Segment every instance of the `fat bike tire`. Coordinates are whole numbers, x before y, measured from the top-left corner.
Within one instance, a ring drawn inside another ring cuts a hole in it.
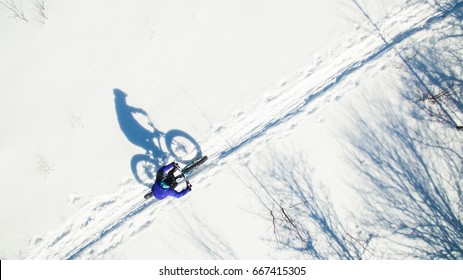
[[[149,199],[149,198],[153,197],[153,194],[150,190],[150,192],[145,194],[144,197],[145,199]]]
[[[182,172],[187,175],[191,174],[191,173],[205,162],[206,162],[208,158],[207,156],[203,156],[203,157],[197,159],[182,169]]]

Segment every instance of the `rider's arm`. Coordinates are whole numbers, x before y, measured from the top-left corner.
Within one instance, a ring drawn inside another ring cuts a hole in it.
[[[191,188],[186,188],[180,192],[178,192],[172,189],[168,189],[171,191],[169,191],[169,195],[174,197],[179,198],[185,195],[191,191]]]
[[[130,110],[134,113],[140,113],[144,115],[147,115],[146,111],[140,108],[135,107],[131,106],[129,106]]]

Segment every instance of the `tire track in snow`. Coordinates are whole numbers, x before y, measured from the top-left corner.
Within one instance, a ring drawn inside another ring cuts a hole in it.
[[[217,129],[203,146],[211,159],[207,168],[200,176],[213,172],[215,163],[221,163],[251,143],[255,144],[264,139],[271,139],[284,130],[283,126],[303,115],[317,110],[334,95],[331,90],[352,75],[378,59],[408,38],[426,29],[431,25],[444,19],[449,15],[463,7],[462,1],[444,11],[436,12],[428,5],[411,5],[397,12],[386,24],[389,28],[381,31],[385,34],[393,34],[387,41],[376,33],[354,39],[353,43],[339,46],[336,51],[341,53],[334,59],[326,58],[270,95],[261,103],[247,111],[249,115],[241,112]],[[32,242],[29,258],[48,259],[102,258],[109,251],[155,221],[156,217],[161,212],[182,202],[172,201],[166,203],[153,200],[144,202],[142,196],[146,190],[140,190],[133,181],[122,184],[120,192],[94,200],[84,207],[60,229]]]
[[[64,224],[62,228],[55,233],[49,234],[46,239],[39,242],[33,253],[29,258],[38,259],[73,259],[77,256],[100,240],[109,235],[130,219],[143,211],[155,202],[155,200],[145,201],[140,199],[146,191],[139,188],[137,183],[133,180],[128,180],[122,183],[118,192],[114,194],[103,196],[90,202],[86,205],[73,217]]]
[[[132,217],[140,213],[147,207],[154,203],[154,200],[148,200],[150,201],[142,202],[138,203],[127,212],[112,223],[103,228],[96,236],[93,236],[85,242],[80,243],[83,245],[77,247],[72,251],[67,254],[64,259],[70,260],[75,258],[87,249],[91,247],[103,237],[106,236],[118,228],[121,224],[125,222]]]

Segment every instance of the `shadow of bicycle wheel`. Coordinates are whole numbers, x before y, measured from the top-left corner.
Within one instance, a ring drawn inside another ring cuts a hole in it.
[[[189,163],[194,160],[202,156],[202,152],[200,146],[192,136],[181,130],[174,129],[167,132],[165,138],[165,142],[169,153],[177,162],[184,163]]]

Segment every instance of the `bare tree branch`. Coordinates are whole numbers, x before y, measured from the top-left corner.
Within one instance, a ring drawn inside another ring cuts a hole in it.
[[[39,15],[40,19],[39,19],[42,24],[45,24],[45,21],[49,18],[46,16],[45,9],[45,5],[46,1],[44,0],[34,0],[34,5],[36,13]]]
[[[16,4],[13,0],[8,0],[10,1],[0,1],[0,5],[1,4],[13,13],[13,18],[17,18],[25,21],[28,22],[28,21],[25,16],[23,11],[22,8],[18,8]]]

